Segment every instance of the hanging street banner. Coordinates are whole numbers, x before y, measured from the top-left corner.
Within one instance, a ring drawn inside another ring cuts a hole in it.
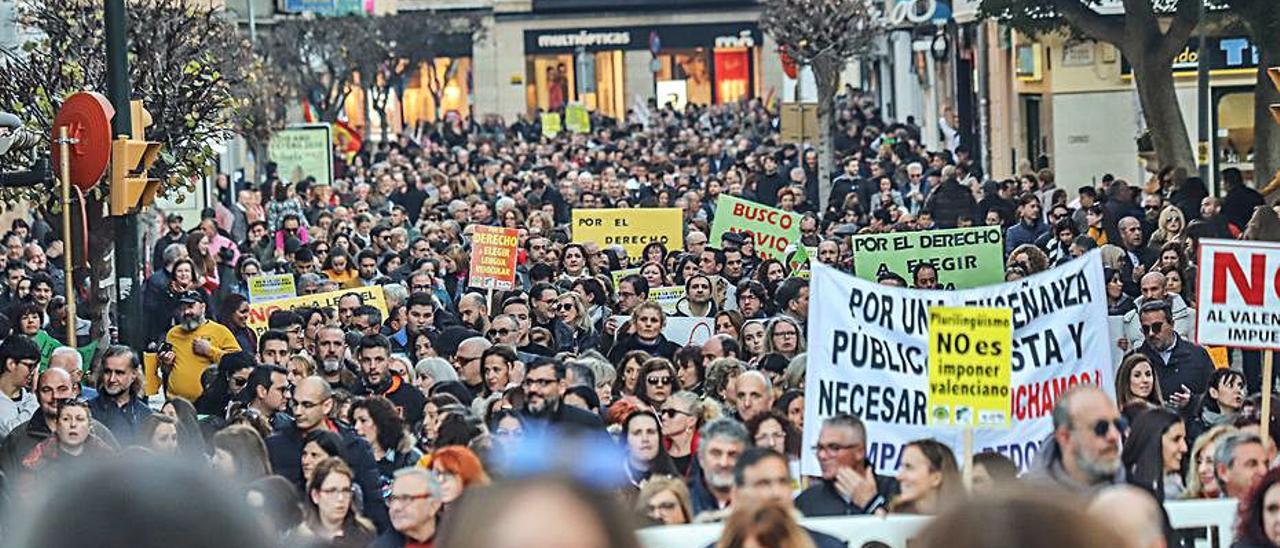
[[[724,233],[735,232],[751,232],[753,236],[757,255],[767,258],[785,260],[788,247],[800,240],[800,222],[803,216],[797,213],[789,212],[722,193],[717,202],[716,213],[708,241],[712,247],[719,247]]]
[[[623,247],[629,257],[640,257],[646,245],[655,242],[663,244],[668,250],[684,248],[682,211],[677,208],[588,209],[575,208],[572,212],[572,241],[576,243],[594,242],[603,249],[614,245]]]
[[[276,163],[278,176],[287,182],[295,184],[309,177],[313,177],[318,185],[327,186],[332,184],[332,139],[331,130],[328,124],[295,126],[275,132],[268,143],[268,156],[270,161]]]
[[[514,287],[518,249],[518,229],[476,225],[471,241],[472,247],[470,257],[469,286],[484,289],[509,290]]]
[[[247,326],[252,329],[260,336],[268,329],[268,321],[271,313],[277,310],[292,310],[306,307],[323,308],[327,307],[337,310],[340,297],[349,294],[359,294],[362,298],[364,304],[373,306],[381,312],[384,319],[388,316],[388,310],[382,286],[368,286],[275,300],[264,303],[251,304]]]
[[[1212,345],[1259,350],[1280,350],[1280,244],[1267,242],[1205,239],[1200,241],[1197,292],[1197,342],[1201,345]]]
[[[1011,309],[1007,308],[955,307],[930,307],[929,312],[929,419],[932,424],[950,426],[998,428],[1008,428],[1011,422],[1010,415],[1011,350],[1013,333]]]
[[[860,278],[873,281],[886,272],[897,273],[909,282],[913,279],[912,272],[921,263],[932,263],[937,270],[939,286],[948,289],[964,289],[1002,283],[1005,275],[1003,232],[999,226],[856,235],[851,238],[854,261],[854,273]]]
[[[879,472],[891,474],[898,468],[903,446],[912,440],[933,437],[947,443],[961,455],[961,430],[932,428],[929,419],[929,308],[938,306],[1010,308],[1012,331],[1010,366],[1010,429],[974,428],[974,452],[995,451],[1005,455],[1024,470],[1051,431],[1051,411],[1058,396],[1077,384],[1095,384],[1114,396],[1114,373],[1108,334],[1106,297],[1100,250],[1062,266],[1012,283],[955,291],[916,290],[878,285],[815,262],[812,267],[807,375],[801,473],[817,476],[819,469],[814,447],[823,419],[845,412],[861,418],[867,426],[867,456]]]
[[[262,303],[274,300],[293,297],[297,295],[293,274],[272,274],[249,277],[248,282],[249,301],[254,304]]]

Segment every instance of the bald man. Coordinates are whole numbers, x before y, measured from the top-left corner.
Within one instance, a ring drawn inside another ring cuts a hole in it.
[[[289,479],[305,493],[305,489],[301,461],[306,436],[313,431],[324,430],[336,433],[342,438],[342,457],[354,473],[354,480],[363,490],[365,515],[374,521],[380,531],[385,530],[389,523],[386,506],[381,495],[378,469],[369,444],[352,430],[330,418],[334,405],[332,388],[322,377],[312,376],[299,381],[294,392],[294,424],[276,431],[265,440],[274,473]]]
[[[83,357],[77,350],[70,347],[63,346],[54,349],[49,359],[49,368],[55,368],[64,370],[70,375],[75,397],[88,401],[96,398],[98,394],[97,390],[91,387],[83,386],[82,382],[84,374],[83,367]]]
[[[1125,548],[1165,548],[1167,544],[1165,533],[1165,517],[1161,508],[1151,494],[1131,485],[1119,485],[1102,489],[1089,505],[1088,513],[1114,529],[1125,541]]]
[[[37,445],[52,435],[56,422],[58,403],[74,397],[72,378],[64,369],[51,367],[38,376],[36,386],[36,395],[38,403],[38,409],[30,419],[16,427],[0,445],[0,470],[9,475],[20,468],[20,461]],[[91,418],[90,433],[113,447],[117,446],[116,439],[105,425]]]

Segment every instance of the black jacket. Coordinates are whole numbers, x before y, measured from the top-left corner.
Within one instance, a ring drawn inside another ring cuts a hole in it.
[[[964,216],[977,223],[977,203],[971,191],[952,178],[941,183],[929,196],[926,201],[926,208],[931,211],[936,224],[941,228],[956,228],[959,217]]]
[[[1186,386],[1192,395],[1207,393],[1208,381],[1215,368],[1211,359],[1204,349],[1178,336],[1170,355],[1169,363],[1165,363],[1158,352],[1149,346],[1148,342],[1144,342],[1138,350],[1148,357],[1153,366],[1162,394],[1168,395],[1180,391],[1182,385]]]
[[[674,354],[680,349],[679,345],[667,340],[665,336],[659,335],[658,339],[652,344],[645,343],[634,335],[627,335],[617,341],[609,353],[608,358],[611,363],[620,363],[623,356],[631,350],[642,350],[649,353],[651,357],[663,357],[670,360],[674,358]]]
[[[382,498],[379,483],[379,471],[368,443],[351,430],[341,425],[331,425],[343,439],[343,459],[353,471],[355,481],[363,491],[365,516],[374,522],[379,531],[387,530],[390,524],[386,506]],[[288,479],[305,492],[301,463],[304,435],[297,427],[293,426],[273,433],[265,439],[273,472]]]
[[[1222,201],[1221,212],[1228,222],[1243,231],[1257,206],[1266,204],[1264,198],[1256,190],[1240,185],[1227,192]]]
[[[777,192],[787,185],[787,180],[780,167],[779,170],[773,174],[761,173],[757,179],[755,193],[757,202],[776,208],[778,198]]]
[[[149,440],[138,440],[138,432],[144,420],[154,412],[138,397],[133,397],[123,406],[119,406],[103,392],[99,392],[99,396],[88,402],[92,417],[106,426],[119,441],[126,445],[149,442]]]
[[[872,499],[865,508],[861,508],[845,500],[837,490],[834,481],[822,480],[806,489],[795,499],[795,507],[808,517],[872,514],[876,510],[887,505],[888,501],[901,491],[896,479],[876,474],[877,496]]]
[[[555,412],[546,417],[537,417],[526,413],[523,417],[525,424],[540,425],[546,428],[572,432],[597,431],[603,431],[605,427],[600,415],[560,402]]]
[[[359,392],[364,395],[380,395],[389,399],[401,412],[407,426],[413,427],[421,423],[423,419],[423,408],[426,402],[426,398],[419,389],[399,376],[393,375],[379,387],[369,387],[362,384]]]

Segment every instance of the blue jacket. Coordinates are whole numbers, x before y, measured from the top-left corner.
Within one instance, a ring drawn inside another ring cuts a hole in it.
[[[1006,257],[1012,253],[1018,246],[1025,244],[1034,244],[1038,238],[1049,230],[1048,225],[1042,221],[1038,221],[1035,225],[1029,226],[1020,221],[1008,228],[1005,237],[1005,251]]]
[[[343,453],[342,457],[355,474],[355,481],[363,491],[364,505],[364,515],[374,522],[379,532],[388,530],[390,523],[386,505],[381,496],[378,469],[369,444],[351,430],[341,425],[331,424],[332,428],[343,438]],[[290,480],[305,493],[305,489],[301,465],[304,434],[293,424],[292,426],[277,431],[265,439],[273,472]]]

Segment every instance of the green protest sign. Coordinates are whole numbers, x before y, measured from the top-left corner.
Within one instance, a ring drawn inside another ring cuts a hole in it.
[[[998,226],[859,235],[851,237],[855,274],[862,279],[874,280],[881,274],[887,272],[895,273],[910,281],[914,269],[921,263],[932,263],[938,271],[939,286],[946,288],[972,288],[1004,282],[1003,231]]]
[[[716,214],[709,238],[709,245],[719,248],[724,234],[730,232],[752,232],[756,253],[764,258],[785,259],[788,246],[800,240],[800,222],[802,218],[800,214],[785,211],[722,193],[717,202]]]

